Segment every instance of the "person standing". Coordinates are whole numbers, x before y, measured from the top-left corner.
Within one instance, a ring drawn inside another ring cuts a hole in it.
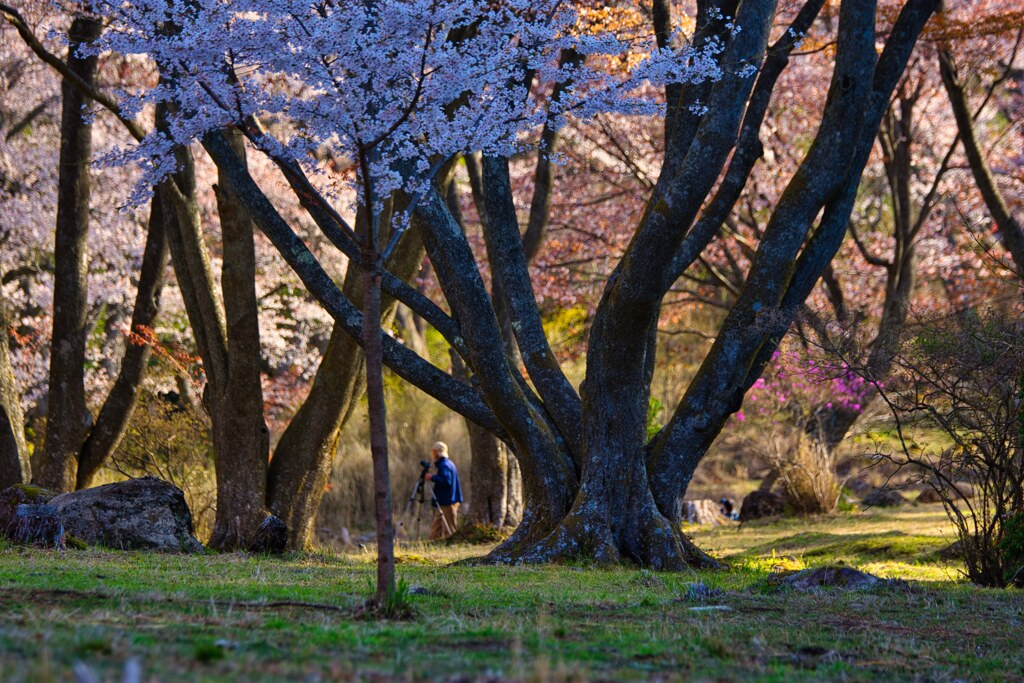
[[[437,441],[432,448],[432,455],[435,467],[436,473],[427,473],[424,477],[432,483],[434,497],[438,505],[430,528],[430,540],[439,540],[450,536],[457,528],[457,514],[459,505],[463,500],[457,468],[449,458],[447,445],[443,442]]]

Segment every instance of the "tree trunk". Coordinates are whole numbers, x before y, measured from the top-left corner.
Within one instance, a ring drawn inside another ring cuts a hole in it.
[[[377,576],[375,603],[378,609],[384,608],[388,598],[395,593],[395,574],[393,509],[389,470],[386,407],[383,380],[383,353],[381,315],[381,290],[383,263],[378,247],[381,221],[370,175],[369,154],[364,151],[359,160],[366,214],[362,227],[360,267],[364,278],[362,339],[365,356],[370,443],[373,468],[377,555]]]
[[[498,527],[504,526],[508,516],[509,472],[510,453],[506,445],[490,433],[467,421],[472,457],[470,476],[471,481],[468,520],[474,524]]]
[[[1024,226],[1014,217],[997,184],[979,142],[966,93],[960,80],[952,53],[946,48],[939,52],[941,75],[954,115],[970,168],[987,207],[1002,237],[1005,248],[1010,254],[1019,275],[1024,275]]]
[[[514,455],[505,443],[493,434],[466,419],[472,455],[472,465],[470,471],[470,501],[468,518],[472,523],[497,527],[518,525],[522,518],[522,490],[521,473]],[[534,177],[538,183],[531,208],[531,222],[527,230],[533,249],[528,251],[524,236],[524,253],[529,261],[531,253],[535,255],[543,239],[546,223],[536,212],[546,212],[550,202],[549,195],[553,172],[552,166],[542,150]],[[513,322],[502,291],[500,279],[496,277],[492,265],[491,296],[500,326],[506,354],[511,364],[517,368],[522,365],[522,359],[512,326]],[[489,228],[483,176],[480,158],[476,154],[465,158],[470,184],[470,190],[480,221],[485,240],[492,241],[492,232]],[[465,232],[466,226],[461,209],[456,182],[449,185],[446,201],[453,216]],[[456,354],[452,354],[453,375],[465,381],[470,381],[465,365]],[[551,145],[551,155],[557,142],[557,134],[552,126],[545,126],[545,143]]]
[[[296,550],[306,549],[313,541],[318,510],[329,480],[341,430],[365,388],[365,369],[363,352],[358,343],[337,326],[333,330],[308,396],[289,423],[277,444],[269,467],[267,500],[270,511],[284,521],[288,528],[289,547]],[[363,275],[356,267],[346,277],[346,291],[352,279],[363,280]],[[359,295],[359,305],[364,299]]]
[[[209,383],[206,397],[213,419],[213,440],[217,458],[217,510],[210,546],[222,550],[231,550],[244,547],[265,517],[269,445],[269,431],[264,420],[261,375],[261,358],[256,281],[254,226],[245,208],[223,184],[218,184],[215,189],[222,234],[223,252],[222,286],[227,336],[227,375],[221,381]],[[240,159],[246,159],[242,135],[231,129],[225,133]]]
[[[408,307],[403,304],[399,304],[396,309],[395,314],[395,319],[401,328],[403,341],[405,345],[418,355],[422,357],[427,358],[429,354],[424,332],[421,328],[421,320]]]
[[[368,410],[370,422],[370,436],[373,465],[377,552],[377,575],[376,602],[378,606],[383,605],[387,596],[393,594],[395,585],[394,530],[389,468],[386,420],[386,407],[384,397],[380,318],[380,275],[378,271],[376,254],[371,252],[366,255],[364,262],[366,283],[364,295],[364,347],[366,354]]]
[[[54,300],[47,422],[44,446],[36,478],[37,483],[54,491],[67,492],[75,489],[78,452],[89,420],[85,397],[84,374],[87,321],[88,232],[90,205],[90,169],[92,144],[92,127],[87,109],[89,100],[65,78],[62,82],[62,110],[55,248]],[[97,20],[77,16],[69,29],[68,67],[85,82],[94,86],[98,58],[94,55],[82,57],[78,51],[99,37],[102,27]]]
[[[469,502],[467,518],[471,523],[496,527],[517,526],[522,518],[522,482],[517,460],[508,445],[491,432],[466,419],[465,423],[469,437],[472,456],[470,472]],[[471,378],[461,357],[451,351],[452,375],[471,385]]]
[[[507,473],[505,492],[505,519],[499,526],[515,528],[521,523],[524,513],[524,500],[522,476],[518,460],[512,452],[506,447],[507,466],[506,475]]]
[[[20,396],[11,363],[8,338],[9,326],[4,302],[0,299],[0,490],[16,484],[28,483],[31,478],[31,472],[24,432],[24,420]]]
[[[156,192],[151,202],[147,239],[140,270],[138,286],[130,325],[130,335],[126,342],[117,377],[99,413],[95,425],[82,445],[78,462],[76,489],[89,488],[95,475],[117,448],[126,430],[137,403],[139,390],[151,353],[151,346],[144,341],[153,327],[160,309],[160,299],[167,265],[168,249],[159,196]]]

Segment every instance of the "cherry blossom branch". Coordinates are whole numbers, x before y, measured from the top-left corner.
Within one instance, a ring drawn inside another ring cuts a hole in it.
[[[66,62],[52,53],[40,42],[19,12],[6,4],[0,2],[0,13],[7,22],[16,29],[24,42],[42,61],[52,67],[78,90],[108,110],[121,122],[136,141],[143,141],[147,132],[138,124],[124,114],[119,104],[114,98],[89,84],[71,70]]]

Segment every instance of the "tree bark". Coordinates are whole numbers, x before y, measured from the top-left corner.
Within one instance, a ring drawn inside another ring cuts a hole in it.
[[[516,527],[522,516],[522,491],[521,476],[515,456],[504,442],[492,433],[465,419],[472,456],[470,471],[469,503],[467,518],[471,523],[499,528],[506,526]],[[472,380],[462,359],[453,351],[451,357],[453,375],[470,385]]]
[[[497,527],[516,526],[521,519],[522,497],[521,473],[514,455],[505,443],[495,435],[466,419],[473,464],[470,469],[470,502],[468,518],[472,523]],[[519,367],[523,362],[512,326],[512,319],[500,281],[492,267],[491,296],[500,325],[505,351],[514,367]],[[479,156],[470,155],[465,160],[470,180],[471,193],[488,247],[489,261],[495,252],[487,211],[482,165]],[[552,164],[541,155],[534,177],[543,185],[536,187],[531,208],[531,217],[535,216],[533,207],[546,214],[549,203],[550,184],[553,174]],[[459,202],[457,186],[454,180],[449,186],[446,199],[450,211],[465,233],[466,226]],[[452,374],[468,383],[471,379],[461,358],[452,354]],[[547,221],[539,217],[534,223],[534,253],[539,249]],[[557,134],[552,125],[545,127],[545,137],[552,148],[557,142]],[[525,237],[522,249],[527,250]],[[516,524],[508,524],[509,520],[515,520]]]
[[[378,245],[382,220],[371,177],[370,152],[362,149],[359,162],[366,218],[362,226],[360,267],[364,279],[363,292],[363,316],[362,339],[365,358],[371,454],[373,467],[377,554],[377,578],[375,602],[379,610],[384,607],[388,598],[395,593],[395,571],[393,509],[389,470],[386,407],[383,380],[383,356],[381,314],[381,290],[383,263]]]
[[[36,477],[37,483],[56,492],[67,492],[75,489],[78,451],[90,419],[85,397],[84,376],[87,323],[88,234],[91,190],[90,171],[92,144],[92,129],[87,108],[90,101],[66,79],[62,81],[62,109],[55,244],[54,298],[47,424],[43,451]],[[69,30],[68,67],[84,82],[94,86],[98,59],[96,55],[82,56],[79,51],[100,37],[101,25],[96,19],[80,16],[74,19]]]
[[[0,490],[16,484],[28,483],[31,479],[31,472],[24,432],[24,420],[20,397],[10,358],[8,337],[9,333],[9,323],[4,302],[0,299]]]
[[[153,349],[144,341],[153,327],[160,310],[160,300],[167,264],[168,248],[158,192],[151,201],[147,238],[144,250],[130,326],[130,335],[127,340],[117,377],[96,419],[96,423],[81,446],[76,479],[76,489],[91,487],[95,475],[117,448],[128,426],[137,403],[139,390]]]
[[[914,166],[913,149],[915,129],[914,116],[917,95],[906,92],[904,83],[887,110],[877,137],[883,150],[883,165],[892,202],[892,250],[889,259],[876,260],[857,239],[858,248],[864,249],[864,257],[885,269],[886,279],[882,308],[876,331],[859,372],[871,380],[860,397],[856,408],[846,402],[835,402],[832,408],[821,408],[807,429],[829,449],[839,445],[854,426],[866,407],[877,395],[876,382],[883,382],[888,378],[907,318],[915,280],[916,239],[934,205],[937,194],[929,193],[916,204],[914,200]],[[948,166],[944,163],[938,170],[933,183],[937,187]],[[833,272],[831,284],[839,301],[842,295]],[[859,365],[857,358],[846,362]],[[842,349],[839,354],[850,353],[850,349]]]
[[[221,226],[223,262],[222,285],[227,339],[226,356],[226,377],[208,385],[206,401],[213,417],[213,440],[217,458],[217,511],[210,546],[228,551],[245,546],[265,517],[269,445],[269,431],[264,420],[261,375],[261,358],[256,281],[254,226],[244,206],[222,182],[214,187]],[[224,133],[240,159],[245,160],[244,140],[238,131],[230,130]]]

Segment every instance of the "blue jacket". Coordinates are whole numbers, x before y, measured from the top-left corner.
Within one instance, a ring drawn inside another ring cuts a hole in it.
[[[448,457],[441,457],[436,460],[435,465],[437,472],[432,477],[433,491],[439,505],[446,506],[462,502],[463,500],[459,478],[456,466]]]

